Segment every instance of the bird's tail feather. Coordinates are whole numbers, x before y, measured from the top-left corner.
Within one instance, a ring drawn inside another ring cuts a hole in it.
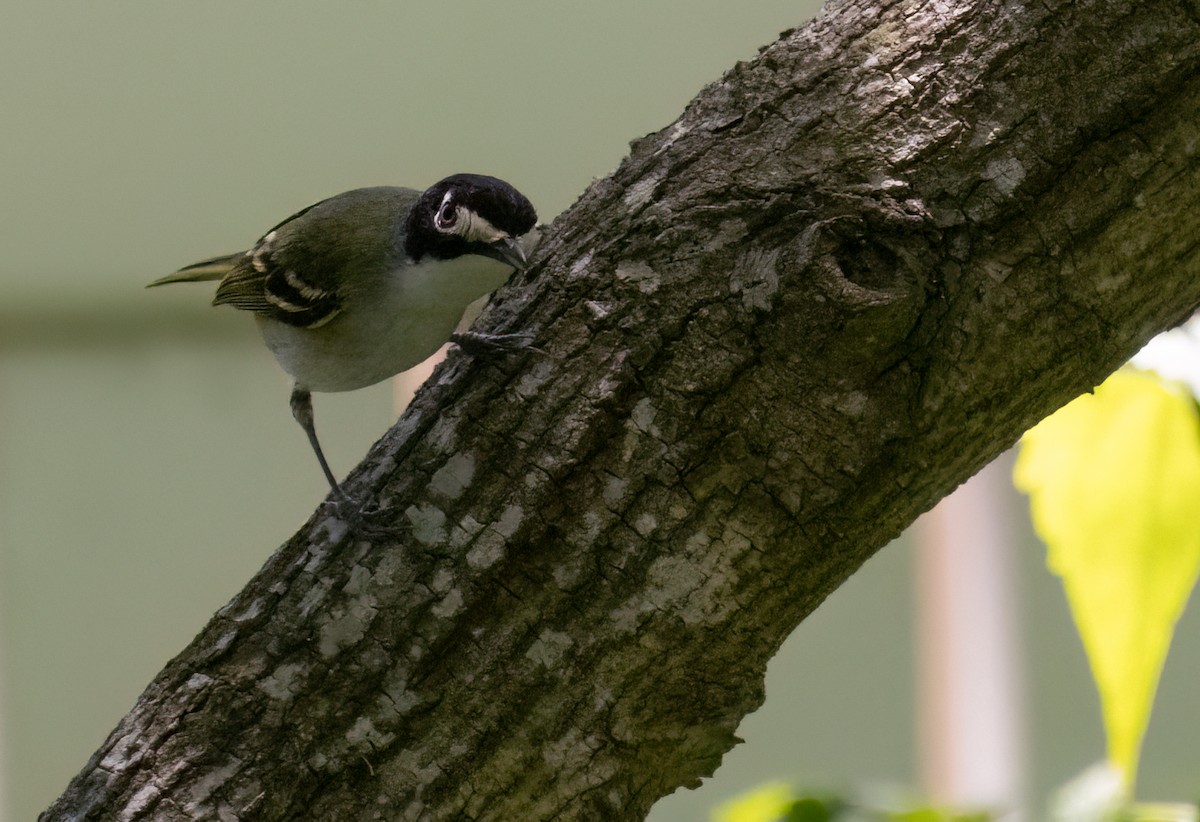
[[[244,256],[244,252],[239,252],[234,254],[221,256],[197,262],[184,267],[173,273],[152,281],[146,287],[151,287],[180,282],[193,282],[212,281],[221,279],[233,268],[240,258]]]

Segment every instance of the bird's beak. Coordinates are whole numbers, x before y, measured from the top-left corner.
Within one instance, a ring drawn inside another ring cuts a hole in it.
[[[495,258],[512,266],[519,271],[526,269],[527,261],[525,250],[519,238],[506,237],[493,243],[489,246]]]

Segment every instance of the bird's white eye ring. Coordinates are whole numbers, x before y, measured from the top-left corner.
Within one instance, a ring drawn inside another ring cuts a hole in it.
[[[451,193],[447,192],[435,216],[435,227],[441,231],[448,231],[453,228],[457,219],[457,210],[452,201]]]

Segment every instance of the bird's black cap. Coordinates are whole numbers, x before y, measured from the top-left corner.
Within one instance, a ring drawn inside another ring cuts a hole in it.
[[[528,199],[507,182],[491,176],[463,173],[447,177],[424,190],[406,221],[405,251],[415,262],[427,254],[440,259],[449,259],[471,253],[495,256],[493,247],[501,237],[516,238],[530,231],[537,222],[536,210]],[[497,236],[487,237],[480,235],[489,228],[495,229]],[[467,217],[464,223],[462,209],[466,209]]]

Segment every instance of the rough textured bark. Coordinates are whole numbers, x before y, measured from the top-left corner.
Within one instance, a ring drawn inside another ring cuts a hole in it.
[[[492,330],[535,329],[540,350],[489,363],[454,354],[347,484],[385,506],[393,535],[366,535],[322,509],[161,673],[44,819],[637,819],[661,796],[714,770],[743,715],[761,703],[764,665],[788,633],[870,555],[1047,413],[1100,381],[1153,334],[1185,317],[1200,301],[1200,134],[1200,5],[1182,0],[994,2],[839,2],[703,91],[675,123],[634,143],[630,157],[550,226],[534,270],[499,293],[481,322]]]

